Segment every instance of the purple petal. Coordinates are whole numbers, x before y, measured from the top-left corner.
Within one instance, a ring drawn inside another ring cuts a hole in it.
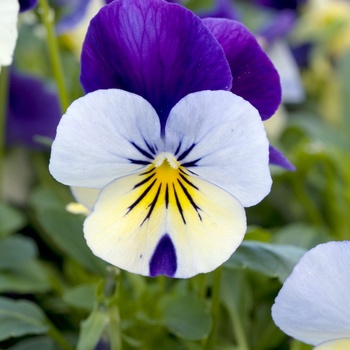
[[[250,33],[248,29],[238,22],[232,20],[208,18],[203,20],[222,46],[224,50],[231,69],[233,79],[231,91],[237,95],[242,97],[253,105],[259,112],[264,121],[273,115],[281,101],[281,88],[278,73],[269,59],[257,42],[254,36]]]
[[[83,47],[81,81],[86,93],[99,89],[118,88],[138,94],[150,102],[159,115],[163,129],[171,108],[181,99],[190,93],[205,90],[229,90],[231,86],[231,73],[223,51],[214,37],[198,17],[181,6],[160,0],[147,1],[141,0],[122,0],[115,1],[101,9],[97,15],[91,22]]]
[[[41,149],[42,145],[35,140],[35,136],[41,136],[52,139],[55,137],[57,126],[61,116],[58,100],[56,94],[42,81],[35,77],[12,72],[10,78],[10,86],[6,135],[6,141],[8,145],[19,144],[31,148]]]
[[[269,163],[275,165],[279,166],[287,170],[291,171],[295,171],[296,169],[294,165],[283,155],[284,154],[272,146],[270,144],[269,149]]]
[[[23,12],[29,10],[33,8],[37,5],[37,0],[19,0],[20,8],[20,12]]]
[[[177,259],[176,255],[175,248],[171,239],[168,234],[165,234],[160,240],[151,259],[150,264],[150,276],[155,277],[159,275],[165,275],[169,277],[174,277],[177,267]]]
[[[262,6],[273,8],[279,10],[290,9],[295,10],[297,9],[299,5],[303,4],[306,0],[256,0],[257,4],[261,5]]]
[[[293,28],[296,21],[296,13],[290,10],[286,10],[280,12],[270,20],[266,26],[259,30],[258,35],[263,37],[269,44],[278,39],[285,37]]]
[[[232,1],[230,0],[215,0],[212,8],[208,10],[197,11],[196,13],[199,17],[203,18],[208,17],[221,18],[225,18],[230,19],[237,20],[241,19]]]

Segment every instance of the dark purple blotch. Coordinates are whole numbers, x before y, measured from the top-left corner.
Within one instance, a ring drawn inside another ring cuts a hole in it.
[[[177,269],[177,258],[175,248],[173,243],[171,239],[168,234],[165,234],[160,240],[153,254],[149,264],[150,270],[150,276],[155,277],[159,275],[165,275],[169,277],[173,277]]]
[[[20,8],[20,12],[23,12],[29,10],[33,8],[37,5],[37,0],[19,0]]]

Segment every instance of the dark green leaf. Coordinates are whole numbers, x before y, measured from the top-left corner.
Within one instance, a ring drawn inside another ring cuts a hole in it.
[[[8,235],[17,231],[22,228],[25,224],[26,220],[23,214],[19,211],[5,204],[1,203],[0,204],[0,238]]]
[[[30,334],[43,334],[47,332],[49,328],[47,324],[45,315],[37,305],[31,302],[23,300],[16,301],[6,298],[0,297],[0,340],[7,339],[13,337],[18,337]]]

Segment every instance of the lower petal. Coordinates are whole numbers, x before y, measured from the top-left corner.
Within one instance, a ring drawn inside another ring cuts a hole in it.
[[[346,350],[350,349],[350,339],[338,339],[336,340],[328,341],[317,346],[314,350]]]
[[[90,216],[85,220],[84,231],[87,242],[94,254],[114,265],[131,272],[154,277],[161,274],[171,277],[186,278],[214,270],[229,258],[242,241],[246,230],[246,221],[244,209],[236,199],[215,185],[190,175],[184,170],[178,178],[172,178],[168,181],[145,173],[127,176],[115,181],[103,189]]]

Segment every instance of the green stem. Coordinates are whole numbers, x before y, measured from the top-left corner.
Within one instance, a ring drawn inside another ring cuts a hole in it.
[[[4,165],[5,149],[5,137],[7,108],[8,98],[8,72],[9,72],[7,67],[2,67],[0,78],[0,192],[2,187]],[[1,198],[1,192],[0,195]]]
[[[46,29],[47,35],[47,39],[52,66],[53,72],[56,82],[58,90],[59,98],[62,112],[65,112],[69,105],[69,101],[67,93],[65,87],[63,76],[63,71],[60,57],[59,52],[59,48],[57,40],[54,29],[54,18],[52,8],[51,10],[49,6],[47,0],[39,0],[41,10],[41,14],[42,20]]]
[[[234,332],[238,347],[239,350],[249,350],[249,346],[248,343],[242,324],[241,320],[237,313],[237,309],[236,311],[235,309],[231,316],[234,328]]]
[[[74,349],[61,334],[55,327],[52,323],[48,332],[48,335],[64,350],[74,350]]]
[[[218,329],[219,316],[220,306],[220,297],[221,281],[222,267],[218,267],[213,273],[214,277],[212,293],[212,297],[211,312],[213,324],[212,326],[212,330],[210,334],[204,347],[205,350],[214,350],[215,348]]]

